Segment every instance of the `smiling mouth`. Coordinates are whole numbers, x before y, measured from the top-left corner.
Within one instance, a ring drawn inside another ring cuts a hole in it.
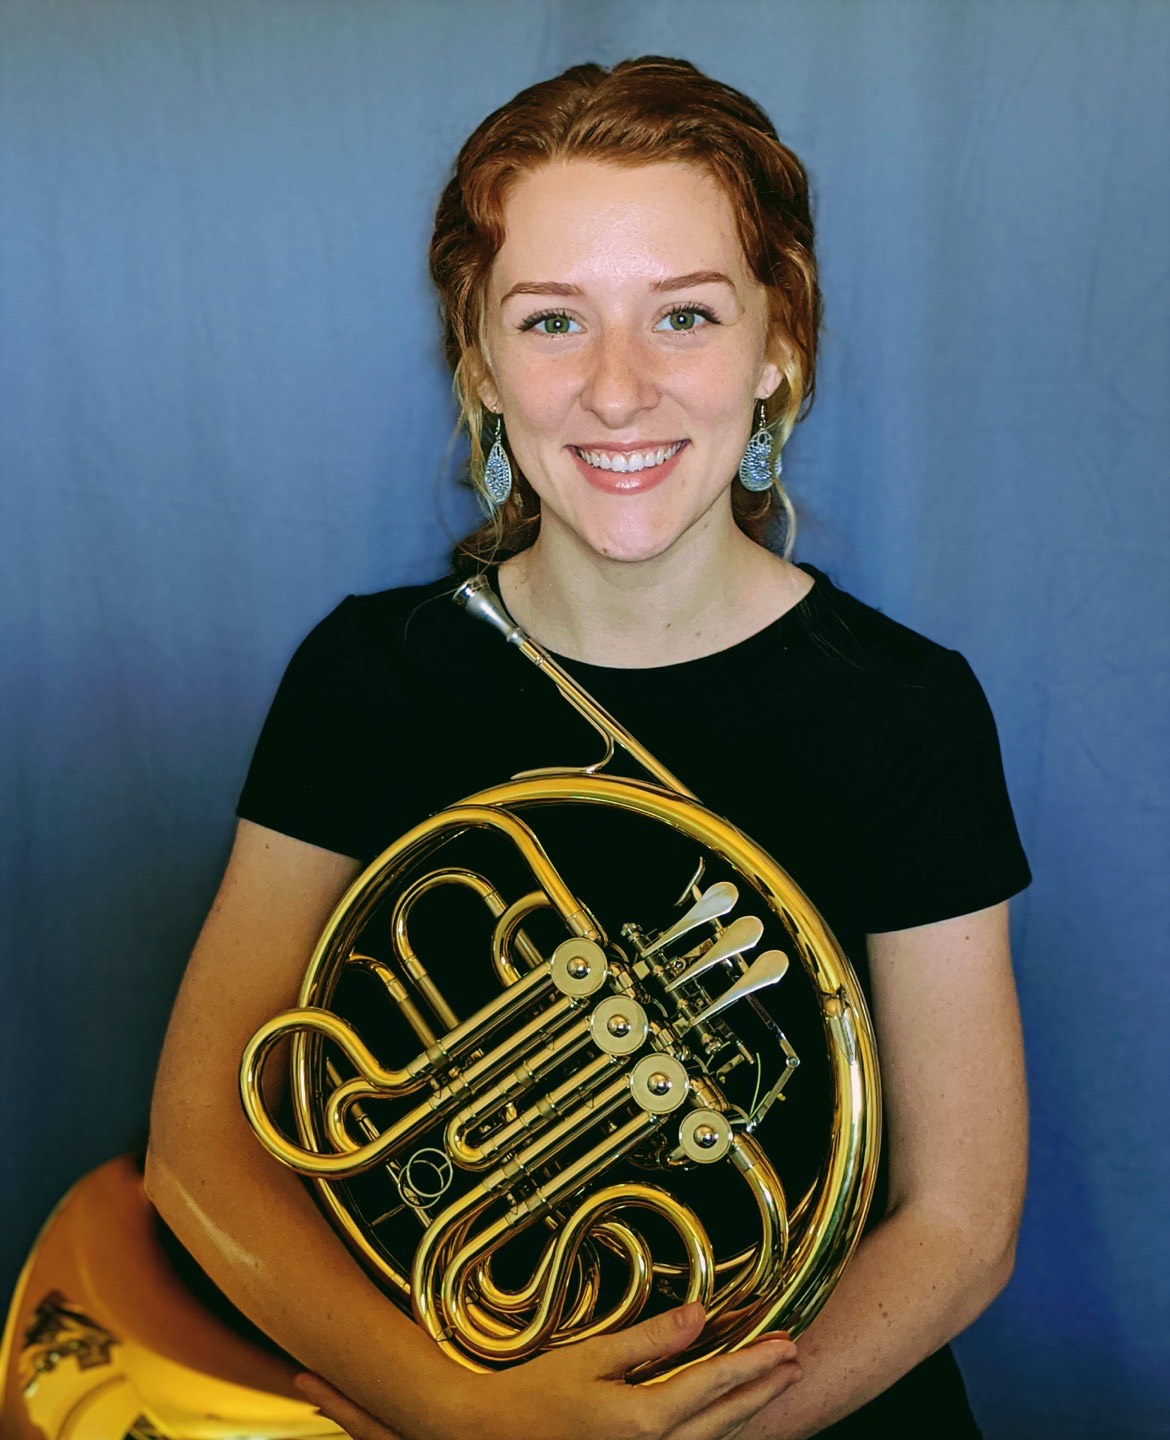
[[[636,451],[617,451],[595,450],[574,446],[569,447],[587,464],[593,469],[622,473],[635,472],[654,468],[674,457],[686,442],[681,440],[667,446]]]

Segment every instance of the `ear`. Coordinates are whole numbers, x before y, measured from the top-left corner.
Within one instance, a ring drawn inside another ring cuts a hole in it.
[[[756,399],[768,400],[778,387],[783,377],[780,367],[774,363],[768,361],[762,368],[760,381],[755,391]]]
[[[486,409],[498,414],[501,409],[498,393],[489,378],[477,386],[477,392],[482,403]]]
[[[776,391],[784,377],[784,366],[791,358],[792,348],[789,342],[781,336],[777,336],[769,346],[768,355],[761,369],[760,380],[755,393],[758,399],[767,399]]]
[[[477,352],[467,356],[467,366],[473,387],[481,403],[488,409],[496,413],[501,409],[498,392],[489,369],[483,357]]]

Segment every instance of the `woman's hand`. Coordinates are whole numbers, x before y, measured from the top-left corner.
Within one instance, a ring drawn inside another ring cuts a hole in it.
[[[298,1389],[356,1440],[569,1440],[729,1440],[756,1414],[801,1377],[795,1344],[779,1333],[745,1349],[699,1362],[666,1381],[649,1385],[628,1385],[626,1375],[638,1366],[675,1355],[697,1339],[704,1322],[703,1308],[698,1304],[680,1307],[618,1333],[555,1349],[517,1367],[487,1374],[470,1373],[452,1395],[436,1396],[433,1412],[398,1422],[395,1430],[358,1407],[314,1374],[297,1377]]]

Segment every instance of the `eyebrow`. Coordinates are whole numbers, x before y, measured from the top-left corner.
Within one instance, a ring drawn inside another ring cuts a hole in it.
[[[650,290],[657,293],[675,291],[703,284],[722,283],[735,290],[734,283],[725,273],[713,270],[698,270],[684,275],[669,277],[651,284]],[[513,296],[523,294],[567,296],[580,296],[583,292],[580,287],[562,282],[549,281],[545,282],[520,282],[512,287],[501,299],[501,305]]]

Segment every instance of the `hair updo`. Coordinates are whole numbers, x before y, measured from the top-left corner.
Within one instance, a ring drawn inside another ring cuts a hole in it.
[[[739,91],[709,77],[687,61],[649,55],[620,62],[611,69],[589,62],[525,89],[485,119],[463,145],[439,203],[429,252],[430,272],[440,300],[445,351],[470,444],[469,479],[482,499],[485,456],[484,410],[476,388],[484,372],[485,303],[490,267],[504,240],[504,206],[509,187],[519,175],[550,162],[578,158],[630,166],[669,161],[689,162],[705,169],[730,199],[749,269],[768,290],[771,334],[781,333],[791,346],[780,385],[765,405],[775,444],[782,446],[812,404],[821,303],[806,171],[797,156],[782,143],[763,109]],[[455,547],[453,559],[458,569],[506,557],[530,546],[539,531],[540,500],[515,463],[513,489],[509,499]],[[791,554],[797,518],[780,480],[770,490],[754,494],[737,485],[732,488],[734,520],[746,534],[763,543],[779,510],[786,516],[783,555]]]

